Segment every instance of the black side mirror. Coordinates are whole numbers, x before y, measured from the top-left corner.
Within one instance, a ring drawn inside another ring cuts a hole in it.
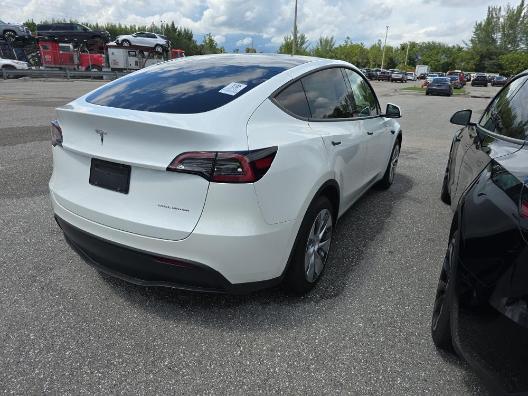
[[[401,112],[400,108],[396,105],[388,103],[386,108],[386,112],[384,116],[387,118],[401,118]]]
[[[466,126],[470,124],[472,115],[472,110],[466,109],[468,110],[462,110],[455,113],[453,115],[450,120],[451,123],[457,125]]]

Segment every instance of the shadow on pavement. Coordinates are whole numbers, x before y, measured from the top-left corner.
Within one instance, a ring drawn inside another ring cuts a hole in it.
[[[339,221],[334,235],[333,248],[324,276],[312,292],[302,297],[293,295],[278,287],[241,296],[195,293],[166,288],[136,286],[101,273],[101,276],[118,296],[143,309],[169,320],[177,320],[188,315],[187,319],[200,321],[205,325],[217,326],[223,323],[229,327],[229,319],[242,320],[250,327],[257,326],[257,322],[264,320],[269,326],[277,319],[276,325],[286,325],[285,319],[295,326],[298,313],[304,311],[301,307],[305,305],[307,310],[312,310],[312,305],[335,299],[341,295],[356,272],[356,268],[364,259],[364,253],[390,219],[390,214],[397,203],[414,185],[413,180],[405,174],[398,174],[394,185],[388,191],[380,191],[373,189],[365,194]],[[278,314],[282,310],[293,311],[291,315]],[[268,306],[274,314],[270,315],[266,312]],[[292,310],[292,306],[299,307]]]

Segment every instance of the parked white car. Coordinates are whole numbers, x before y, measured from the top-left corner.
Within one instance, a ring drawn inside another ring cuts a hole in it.
[[[410,81],[416,81],[417,79],[417,77],[415,73],[413,72],[407,72],[406,75],[407,80]]]
[[[437,77],[439,77],[439,75],[434,73],[430,73],[429,75],[428,73],[426,80],[427,84],[428,84],[432,83],[433,79]]]
[[[242,292],[270,286],[284,280],[292,290],[301,293],[308,291],[319,279],[326,265],[336,222],[371,186],[389,188],[393,182],[401,145],[400,108],[389,104],[384,113],[368,80],[351,64],[341,61],[284,55],[263,55],[225,54],[184,58],[158,64],[111,82],[57,110],[58,120],[52,123],[53,173],[49,184],[54,214],[69,243],[89,263],[101,270],[134,283],[223,292]]]
[[[27,62],[9,59],[4,58],[0,58],[0,69],[7,69],[16,70],[14,69],[21,70],[25,70],[29,69],[29,66]]]
[[[126,46],[132,45],[136,46],[153,47],[156,51],[161,52],[169,47],[169,42],[166,37],[155,33],[149,32],[137,32],[130,35],[121,35],[116,38],[115,43],[119,45]]]

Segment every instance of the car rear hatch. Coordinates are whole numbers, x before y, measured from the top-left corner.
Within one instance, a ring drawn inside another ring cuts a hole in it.
[[[58,109],[59,121],[63,136],[62,148],[54,148],[54,170],[50,185],[55,200],[66,209],[90,220],[116,229],[151,237],[172,240],[181,240],[191,234],[199,219],[207,196],[209,181],[197,175],[167,171],[167,167],[176,156],[185,152],[208,150],[219,151],[236,148],[241,149],[248,148],[245,133],[227,135],[211,131],[211,125],[219,125],[212,118],[202,114],[202,123],[196,115],[169,115],[112,109],[99,106],[90,106],[78,111]],[[158,118],[159,122],[147,122]]]

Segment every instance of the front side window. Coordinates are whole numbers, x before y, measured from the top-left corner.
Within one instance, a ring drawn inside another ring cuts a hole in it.
[[[352,112],[354,117],[361,117],[376,116],[379,114],[376,96],[371,88],[361,76],[352,70],[348,69],[344,69],[346,75],[350,84],[353,100],[352,104],[353,108]]]
[[[348,89],[345,83],[344,77],[340,68],[331,68],[316,72],[307,76],[302,79],[302,84],[305,90],[312,116],[315,119],[329,119],[350,118],[353,116]]]
[[[311,115],[308,103],[301,81],[297,81],[286,88],[277,95],[275,99],[283,108],[297,116],[310,119]]]
[[[528,84],[527,86],[528,75],[515,80],[503,89],[486,111],[481,119],[480,124],[484,129],[504,136],[521,140],[528,138],[528,109],[526,105],[528,98]]]

